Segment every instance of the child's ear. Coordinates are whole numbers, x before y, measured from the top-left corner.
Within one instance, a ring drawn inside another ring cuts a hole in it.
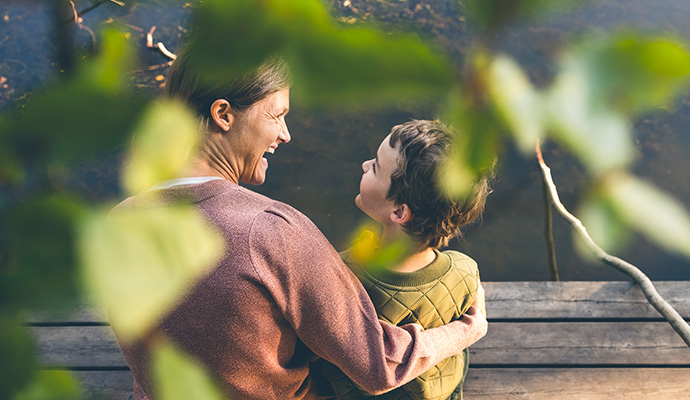
[[[391,212],[391,220],[395,223],[402,225],[409,221],[412,215],[410,208],[405,204],[400,205],[396,205],[394,209]]]
[[[234,116],[232,108],[229,102],[225,99],[217,99],[211,104],[210,111],[211,117],[213,121],[221,130],[225,132],[229,131],[232,124],[234,120]]]

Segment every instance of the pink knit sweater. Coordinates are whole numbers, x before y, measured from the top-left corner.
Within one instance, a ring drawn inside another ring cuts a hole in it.
[[[378,320],[375,309],[363,287],[315,225],[305,216],[291,207],[224,180],[214,180],[206,183],[148,192],[126,200],[115,209],[161,207],[161,193],[165,203],[189,198],[226,239],[227,250],[220,264],[197,284],[165,318],[155,334],[162,333],[207,367],[232,399],[317,399],[314,374],[310,374],[309,359],[315,354],[336,365],[365,390],[375,393],[385,392],[403,384],[444,359],[471,345],[486,333],[486,320],[474,307],[463,319],[438,328],[426,330],[415,324],[397,327]],[[121,343],[121,347],[135,377],[135,397],[139,400],[146,399],[152,385],[146,366],[148,357],[145,343]]]

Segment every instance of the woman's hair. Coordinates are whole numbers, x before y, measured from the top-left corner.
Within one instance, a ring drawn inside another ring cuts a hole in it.
[[[289,87],[289,70],[287,64],[281,59],[277,57],[266,60],[258,67],[240,76],[230,77],[220,82],[214,82],[204,78],[196,71],[192,62],[193,54],[192,48],[194,40],[190,38],[177,52],[177,57],[173,62],[168,72],[165,92],[167,96],[184,101],[195,113],[206,122],[210,117],[210,107],[216,99],[226,99],[235,110],[244,111],[255,103],[276,92]]]
[[[482,215],[488,194],[492,192],[488,184],[493,171],[488,171],[478,178],[465,198],[451,198],[441,191],[437,183],[439,169],[446,161],[451,148],[452,135],[447,127],[439,121],[413,120],[392,128],[390,138],[390,146],[395,149],[399,144],[396,170],[391,175],[391,184],[386,198],[399,205],[405,204],[411,209],[412,217],[403,226],[407,233],[411,236],[424,248],[428,247],[437,248],[447,245],[450,239],[460,234],[461,227],[474,221]]]

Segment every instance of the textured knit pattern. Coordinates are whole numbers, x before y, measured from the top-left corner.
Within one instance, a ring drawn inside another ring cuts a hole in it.
[[[472,303],[478,287],[479,275],[476,262],[464,254],[454,251],[436,252],[436,258],[433,263],[421,270],[413,273],[397,273],[389,270],[367,271],[358,266],[349,252],[340,253],[344,260],[357,275],[363,284],[374,304],[381,319],[392,324],[401,325],[416,323],[426,328],[437,327],[458,319],[468,310]],[[324,373],[331,383],[338,398],[344,400],[350,400],[373,397],[389,400],[446,400],[463,381],[468,355],[466,351],[444,360],[403,386],[380,396],[372,396],[352,382],[346,375],[335,366],[324,363]]]
[[[150,333],[149,340],[132,343],[119,341],[135,380],[134,394],[137,400],[150,399],[154,385],[149,365],[150,351],[147,345],[162,334],[207,369],[230,398],[235,400],[270,399],[281,400],[318,398],[315,372],[309,369],[314,354],[335,364],[363,388],[379,393],[399,386],[476,341],[486,330],[485,322],[476,314],[437,329],[424,330],[416,323],[398,327],[379,320],[375,309],[362,285],[314,224],[302,214],[291,207],[224,180],[215,180],[206,183],[145,192],[120,204],[114,211],[118,213],[162,207],[182,201],[191,202],[221,234],[225,241],[226,251],[218,265],[191,288]]]

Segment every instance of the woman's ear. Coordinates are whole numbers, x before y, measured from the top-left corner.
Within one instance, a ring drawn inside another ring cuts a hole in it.
[[[229,131],[234,121],[234,116],[232,108],[229,102],[225,99],[216,99],[212,104],[210,108],[210,112],[212,120],[221,130],[225,132]]]
[[[402,225],[409,221],[412,215],[410,208],[405,204],[400,205],[396,205],[394,209],[391,211],[391,215],[390,217],[393,222],[397,224]]]

